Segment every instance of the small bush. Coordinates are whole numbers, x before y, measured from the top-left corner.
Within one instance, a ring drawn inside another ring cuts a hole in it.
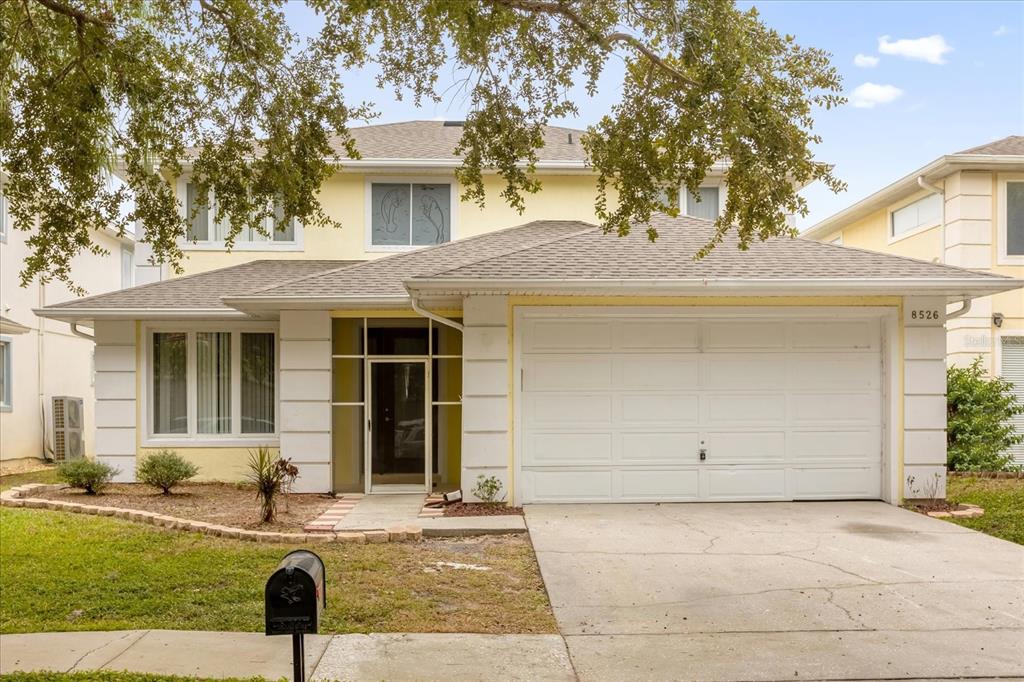
[[[261,520],[266,524],[275,521],[278,495],[287,486],[291,485],[297,477],[299,472],[297,467],[291,463],[289,459],[282,459],[265,447],[260,447],[254,452],[250,450],[248,463],[249,471],[247,478],[256,485],[257,498],[260,503]]]
[[[473,493],[477,498],[486,503],[495,503],[505,500],[503,495],[499,500],[498,496],[503,486],[500,480],[494,476],[486,477],[481,474],[478,477]]]
[[[947,456],[949,469],[956,471],[998,471],[1014,469],[1010,447],[1021,442],[1024,435],[1016,433],[1012,421],[1013,416],[1024,413],[1024,407],[1012,392],[1013,384],[1000,377],[988,377],[981,365],[980,357],[967,367],[950,367],[947,371]]]
[[[82,458],[63,462],[57,468],[58,478],[74,488],[83,489],[88,495],[94,495],[101,491],[120,471],[106,463]]]
[[[199,470],[196,465],[187,461],[175,452],[170,450],[162,450],[144,458],[138,466],[136,474],[139,481],[162,490],[163,494],[168,495],[173,487],[197,475]]]

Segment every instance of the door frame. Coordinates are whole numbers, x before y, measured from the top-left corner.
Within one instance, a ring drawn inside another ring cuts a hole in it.
[[[412,493],[421,494],[429,494],[431,490],[432,474],[432,429],[431,406],[432,392],[431,359],[420,356],[376,356],[365,359],[364,384],[365,407],[364,422],[365,435],[364,440],[364,494]],[[383,484],[373,485],[373,470],[372,423],[371,419],[374,398],[372,376],[374,363],[387,364],[422,364],[424,368],[424,478],[422,485],[410,484]]]

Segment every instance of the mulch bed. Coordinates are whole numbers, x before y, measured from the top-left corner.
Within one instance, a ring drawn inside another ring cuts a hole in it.
[[[102,506],[133,509],[245,529],[281,532],[301,532],[304,525],[331,506],[336,500],[329,495],[293,493],[279,497],[276,521],[271,524],[259,523],[259,506],[254,489],[245,485],[226,483],[187,483],[174,488],[172,495],[165,495],[151,487],[140,484],[110,484],[98,495],[87,495],[81,490],[64,488],[37,493],[37,497]]]
[[[522,507],[518,507],[508,506],[501,503],[465,503],[459,502],[448,505],[444,507],[444,517],[490,516],[517,515],[522,516],[523,512]]]

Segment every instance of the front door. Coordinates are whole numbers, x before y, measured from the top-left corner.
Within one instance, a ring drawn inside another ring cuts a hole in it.
[[[427,360],[369,360],[369,430],[368,469],[371,473],[368,483],[369,492],[394,491],[424,492],[429,490],[430,471],[427,448],[430,438],[427,416]]]

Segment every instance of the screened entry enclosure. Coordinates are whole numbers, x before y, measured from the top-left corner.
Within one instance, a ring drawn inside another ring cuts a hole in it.
[[[459,330],[421,318],[377,318],[347,317],[332,320],[332,475],[334,492],[425,492],[456,489],[459,485],[461,437],[462,339]]]

